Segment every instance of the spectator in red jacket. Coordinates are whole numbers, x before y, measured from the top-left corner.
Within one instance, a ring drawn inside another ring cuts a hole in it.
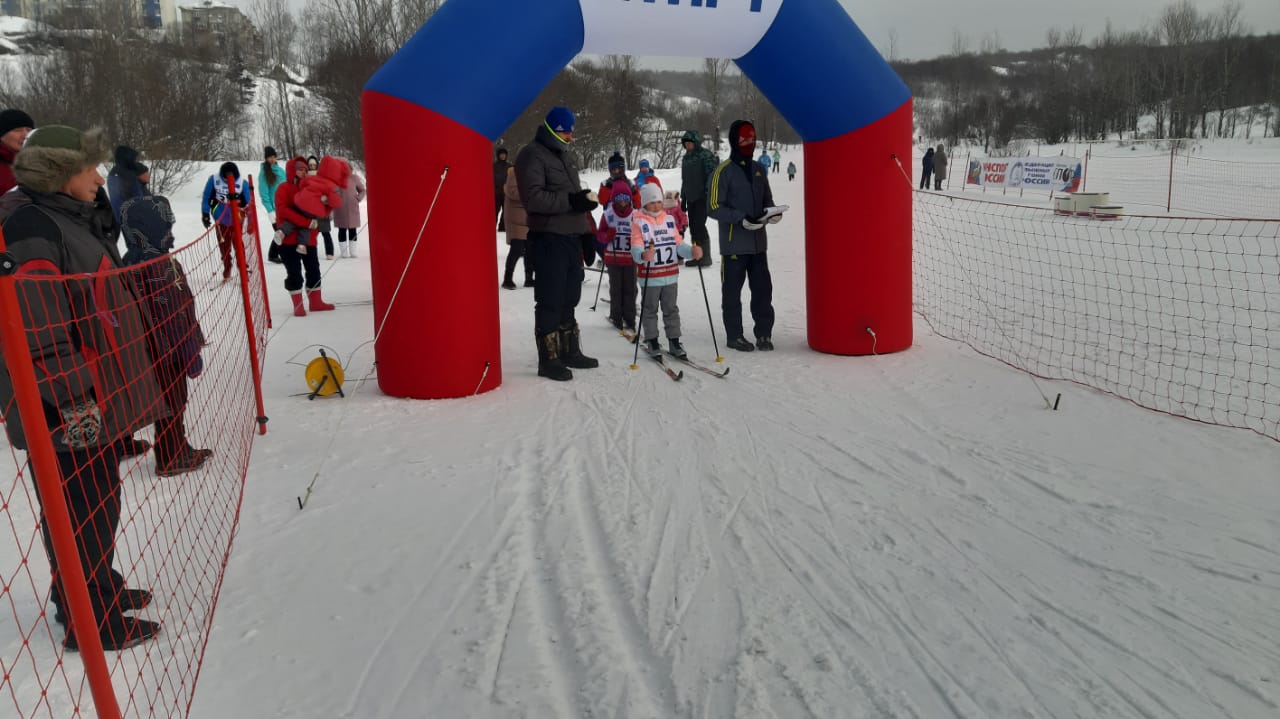
[[[321,290],[321,275],[316,248],[316,232],[303,239],[296,230],[278,235],[286,270],[285,288],[290,293],[295,316],[305,316],[308,311],[328,311],[336,308],[323,300]],[[289,161],[287,181],[278,187],[275,196],[278,222],[283,227],[286,222],[296,228],[316,229],[320,222],[300,212],[295,203],[295,196],[303,179],[308,175],[308,159],[298,156]],[[317,173],[335,182],[337,186],[345,188],[350,171],[349,165],[339,158],[326,156],[320,161]],[[304,307],[303,296],[304,287],[307,293],[308,302]]]

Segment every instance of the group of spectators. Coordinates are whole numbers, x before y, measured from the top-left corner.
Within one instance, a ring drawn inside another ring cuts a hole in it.
[[[594,368],[599,362],[583,353],[575,310],[580,298],[585,266],[592,265],[598,248],[608,265],[627,262],[624,234],[646,285],[666,286],[673,283],[671,271],[683,258],[686,268],[711,266],[710,238],[705,226],[709,216],[718,222],[722,277],[722,315],[729,346],[740,351],[773,350],[772,282],[767,260],[767,225],[778,222],[766,167],[755,159],[756,135],[753,123],[739,119],[729,128],[730,158],[722,163],[701,144],[701,137],[694,129],[683,134],[682,189],[667,199],[645,159],[634,182],[626,177],[625,160],[618,153],[609,159],[609,176],[595,193],[580,186],[578,166],[571,151],[576,118],[567,107],[552,108],[511,167],[504,148],[497,149],[494,166],[495,212],[510,246],[502,287],[515,290],[514,269],[522,256],[526,263],[525,285],[534,288],[538,375],[557,380],[572,379],[571,369]],[[678,321],[671,324],[667,297],[649,298],[647,286],[640,316],[656,312],[660,301],[669,339],[678,339]],[[741,294],[743,284],[750,286],[753,342],[747,339],[743,328]],[[624,329],[634,315],[634,298],[630,313],[624,306],[612,307],[611,320]],[[636,275],[611,273],[611,293],[615,282],[635,282]],[[605,217],[597,228],[590,213],[605,204]],[[657,352],[656,326],[642,333]],[[685,224],[692,232],[692,247],[682,247]],[[668,244],[670,252],[654,252],[655,237]],[[672,355],[684,357],[678,341],[672,344]],[[628,222],[631,206],[645,211]],[[673,310],[675,292],[666,292]],[[642,237],[632,232],[653,233]]]
[[[933,189],[938,191],[942,190],[942,184],[948,177],[948,159],[943,145],[939,144],[936,148],[928,147],[922,158],[921,176],[919,185],[919,189],[926,190],[930,188],[932,182]]]
[[[50,561],[54,620],[65,627],[64,647],[77,651],[85,630],[95,631],[104,650],[119,650],[147,640],[161,632],[161,624],[130,615],[152,603],[150,590],[130,587],[113,563],[122,504],[120,461],[152,450],[152,444],[133,435],[154,424],[155,473],[165,478],[201,468],[214,453],[189,443],[184,422],[189,381],[203,374],[205,341],[184,267],[171,255],[175,216],[168,198],[150,192],[150,170],[136,149],[120,144],[111,153],[102,132],[59,125],[39,126],[23,110],[0,110],[0,228],[16,274],[29,280],[17,283],[18,299],[27,323],[40,331],[28,333],[30,354],[43,404],[45,427],[52,438],[63,495],[76,535],[76,547],[95,619],[94,628],[72,626],[65,587],[44,520],[40,525]],[[267,147],[259,180],[264,204],[270,213],[296,314],[335,308],[321,297],[316,234],[322,220],[336,219],[344,257],[354,257],[365,184],[340,157],[293,158],[289,175],[276,166],[275,150]],[[200,203],[203,225],[216,228],[224,281],[230,278],[235,204],[247,209],[252,191],[234,163],[226,162],[208,180]],[[17,408],[12,367],[0,361],[0,405],[9,442],[16,449],[29,450],[30,435]],[[105,179],[97,168],[111,158],[115,162]],[[122,238],[127,249],[122,257],[117,245]]]

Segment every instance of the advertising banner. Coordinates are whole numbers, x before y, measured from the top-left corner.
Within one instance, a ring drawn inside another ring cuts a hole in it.
[[[1040,158],[1000,158],[974,159],[970,161],[965,184],[992,188],[1038,190],[1058,192],[1073,192],[1079,190],[1082,174],[1082,165],[1078,159],[1066,157]]]

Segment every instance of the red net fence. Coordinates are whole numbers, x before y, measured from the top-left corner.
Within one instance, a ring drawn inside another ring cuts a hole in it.
[[[1059,215],[1048,209],[984,202],[976,196],[951,196],[916,191],[914,205],[914,308],[938,333],[1038,377],[1068,380],[1105,391],[1147,408],[1208,423],[1244,428],[1280,441],[1280,220],[1125,216],[1111,221]]]
[[[106,263],[96,272],[60,273],[59,258],[32,261],[31,239],[7,237],[7,275],[0,278],[0,341],[8,387],[2,394],[7,442],[0,458],[0,715],[8,717],[175,717],[189,712],[238,516],[253,437],[265,429],[259,384],[269,319],[255,217],[250,216],[241,235],[233,224],[215,227],[187,245],[114,270]]]

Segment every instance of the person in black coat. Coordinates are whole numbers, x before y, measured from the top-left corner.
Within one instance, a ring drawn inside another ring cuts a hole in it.
[[[922,159],[922,168],[921,179],[919,185],[919,189],[929,189],[933,170],[933,165],[934,147],[928,147]]]
[[[505,226],[503,209],[505,202],[505,193],[504,189],[507,179],[508,169],[512,167],[511,163],[507,161],[508,153],[505,148],[499,147],[496,151],[493,167],[493,176],[495,203],[495,213],[497,221],[497,231],[505,232]]]

